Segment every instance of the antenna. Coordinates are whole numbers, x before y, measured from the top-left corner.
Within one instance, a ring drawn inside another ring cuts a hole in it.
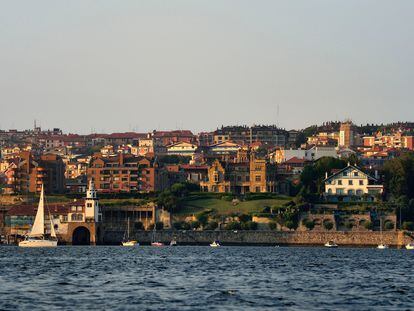
[[[277,111],[276,122],[276,126],[279,127],[279,104],[277,104]]]

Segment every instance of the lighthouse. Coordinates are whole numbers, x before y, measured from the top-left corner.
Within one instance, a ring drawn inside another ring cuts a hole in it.
[[[93,180],[91,179],[89,183],[89,185],[86,196],[85,203],[85,215],[86,221],[100,222],[101,220],[101,216],[99,208],[99,202],[95,188]]]

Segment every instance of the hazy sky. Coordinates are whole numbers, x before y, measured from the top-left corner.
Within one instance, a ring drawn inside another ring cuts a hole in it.
[[[162,129],[212,130],[223,124],[277,124],[286,128],[299,128],[328,120],[351,118],[357,123],[414,120],[414,1],[344,0],[229,1],[223,0],[105,1],[101,0],[33,1],[0,0],[0,129],[17,128],[31,128],[35,118],[45,128],[60,127],[66,131],[83,133]]]

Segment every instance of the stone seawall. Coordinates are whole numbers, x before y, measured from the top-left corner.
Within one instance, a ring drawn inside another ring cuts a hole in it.
[[[184,231],[161,230],[156,232],[156,239],[161,242],[168,243],[174,238],[180,244],[208,244],[215,240],[219,240],[222,244],[241,245],[243,244],[250,245],[322,245],[330,240],[334,241],[339,245],[368,246],[375,246],[381,243],[387,244],[391,246],[402,246],[414,240],[400,231],[383,232],[381,240],[381,233],[369,231],[359,232],[352,231],[348,232],[316,232],[308,231],[304,232],[258,231]],[[120,231],[105,231],[103,241],[106,244],[120,244],[124,233]],[[151,243],[152,231],[137,231],[131,233],[131,238],[135,239],[141,243],[146,244]]]

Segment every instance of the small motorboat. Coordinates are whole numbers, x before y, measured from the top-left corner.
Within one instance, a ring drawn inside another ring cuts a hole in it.
[[[407,250],[414,250],[414,243],[410,243],[405,246]]]
[[[177,246],[177,242],[174,238],[172,241],[171,239],[170,246]]]
[[[388,245],[384,244],[380,244],[376,247],[379,249],[387,249],[390,247]]]
[[[215,240],[217,241],[215,241],[209,245],[212,247],[220,247],[221,246],[219,242],[220,241]]]
[[[152,241],[151,246],[160,247],[164,246],[164,244],[160,242],[153,242]]]
[[[331,248],[336,248],[339,246],[333,241],[329,241],[323,245],[326,247]]]
[[[137,241],[133,240],[127,240],[129,241],[124,241],[122,242],[122,246],[132,247],[135,246],[139,246],[139,243]]]

